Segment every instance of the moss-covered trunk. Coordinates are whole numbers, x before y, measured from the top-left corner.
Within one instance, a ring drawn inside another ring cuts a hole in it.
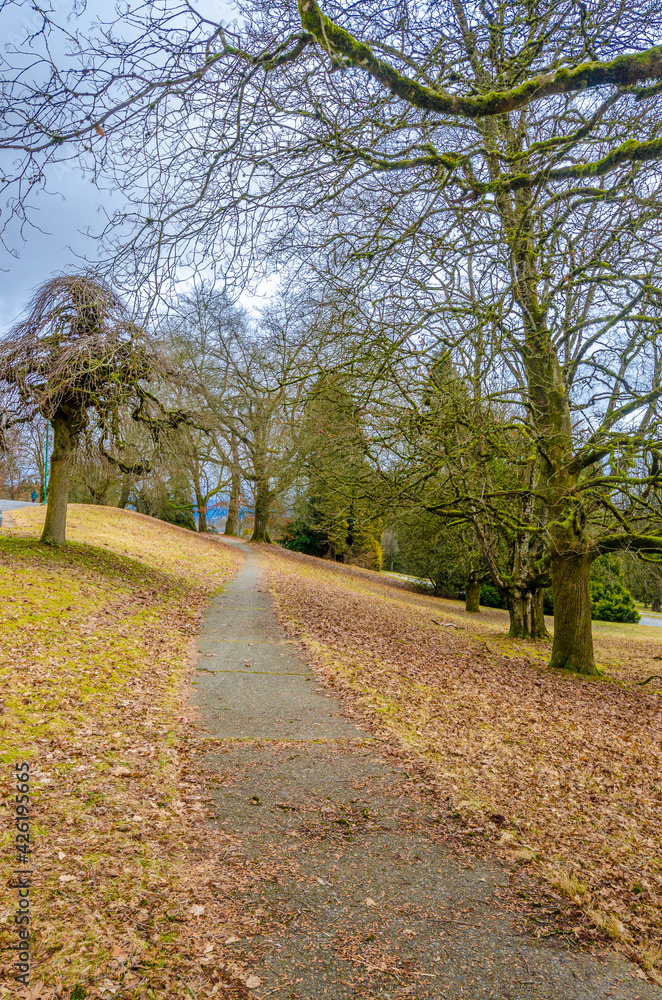
[[[529,638],[528,618],[527,614],[526,603],[520,591],[516,590],[506,594],[505,598],[510,620],[510,625],[508,635],[509,638]]]
[[[576,489],[582,470],[574,465],[574,445],[569,393],[557,352],[558,331],[549,329],[548,303],[540,295],[546,263],[540,256],[540,240],[534,207],[536,195],[532,176],[515,191],[498,191],[495,202],[501,218],[504,241],[509,251],[512,272],[515,277],[513,292],[520,306],[523,326],[521,355],[525,374],[524,390],[537,444],[535,450],[536,474],[531,483],[532,492],[541,499],[545,518],[539,521],[547,541],[547,555],[552,572],[555,612],[555,632],[552,664],[583,672],[594,671],[588,587],[588,563],[584,554],[587,541]],[[524,131],[505,115],[486,120],[483,129],[485,141],[493,147],[494,155],[489,158],[491,181],[502,180],[502,162],[497,153],[498,148],[519,156],[525,150]],[[541,605],[536,605],[529,614],[537,637],[544,637],[544,622]],[[521,629],[522,612],[519,604],[511,613],[511,632]],[[519,168],[524,175],[532,166],[525,158],[521,158]],[[567,523],[573,521],[575,528],[568,534]]]
[[[560,667],[584,674],[596,674],[592,635],[589,572],[592,559],[591,544],[581,500],[577,492],[581,470],[573,464],[573,441],[568,397],[555,351],[548,345],[537,345],[528,360],[531,393],[544,446],[545,459],[541,464],[540,488],[545,497],[549,519],[547,531],[554,603],[554,641],[550,666]]]
[[[554,639],[550,666],[571,670],[580,674],[597,675],[593,648],[589,580],[591,560],[588,553],[572,551],[556,555],[552,560],[552,587],[554,602]]]
[[[545,624],[543,609],[543,589],[537,589],[533,591],[523,591],[516,590],[506,594],[506,602],[510,619],[510,626],[508,637],[539,640],[547,640],[551,638]]]
[[[466,598],[465,603],[465,608],[467,612],[480,613],[480,604],[481,584],[480,580],[476,580],[470,575],[466,582],[465,593]]]
[[[551,636],[546,626],[543,604],[544,591],[541,587],[532,594],[531,607],[531,638],[538,640],[550,640]]]
[[[41,538],[42,543],[61,546],[66,543],[66,524],[71,462],[82,415],[60,408],[51,419],[54,436],[54,444],[50,462],[50,473],[48,482],[46,518]]]

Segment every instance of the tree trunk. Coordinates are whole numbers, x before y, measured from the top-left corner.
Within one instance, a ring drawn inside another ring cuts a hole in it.
[[[203,533],[207,533],[206,508],[206,502],[204,497],[196,491],[196,503],[198,511],[198,532]]]
[[[550,640],[551,636],[547,629],[545,621],[543,606],[543,600],[544,592],[542,588],[537,590],[532,594],[531,607],[531,617],[530,634],[532,639],[537,640]]]
[[[78,414],[72,415],[61,409],[56,412],[51,421],[54,434],[54,444],[50,462],[50,470],[47,493],[47,507],[45,523],[41,538],[42,543],[60,546],[65,544],[66,521],[70,476],[70,468],[77,435]]]
[[[510,616],[510,629],[508,633],[508,638],[518,638],[540,640],[548,640],[552,638],[546,628],[543,610],[543,590],[539,589],[533,592],[527,591],[523,593],[519,591],[507,594],[505,598]]]
[[[508,634],[508,638],[529,638],[528,619],[525,599],[522,595],[520,591],[506,593],[505,597],[510,619],[510,626]]]
[[[256,483],[255,510],[255,519],[254,530],[250,541],[263,542],[271,542],[268,530],[268,524],[270,513],[271,499],[266,481],[259,478]]]
[[[128,473],[124,473],[122,478],[120,494],[118,504],[118,508],[125,510],[129,499],[130,489],[130,477]]]
[[[481,583],[479,580],[475,580],[470,576],[467,581],[465,590],[466,594],[466,599],[465,608],[467,612],[480,613],[480,603]]]
[[[566,556],[556,556],[552,561],[552,586],[554,602],[554,639],[550,667],[568,669],[584,675],[597,675],[592,640],[591,605],[589,582],[590,558],[587,553],[572,553]]]
[[[107,484],[97,489],[89,485],[87,487],[94,505],[99,505],[106,506],[108,484]]]
[[[206,508],[206,498],[202,495],[199,477],[194,473],[192,478],[196,500],[196,504],[198,515],[198,522],[197,529],[199,533],[207,533]]]
[[[197,501],[198,505],[198,533],[206,533],[207,531],[206,508],[204,498],[200,497]]]
[[[237,533],[237,527],[240,502],[240,486],[241,480],[238,471],[234,471],[232,475],[231,486],[227,517],[224,532],[225,535],[235,536]]]

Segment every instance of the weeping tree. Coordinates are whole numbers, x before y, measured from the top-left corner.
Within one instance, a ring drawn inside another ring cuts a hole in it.
[[[53,425],[54,440],[42,543],[64,545],[67,508],[72,460],[78,444],[93,437],[102,456],[127,474],[143,475],[149,468],[147,461],[129,465],[122,460],[122,417],[129,409],[133,419],[147,426],[151,440],[157,443],[163,427],[176,427],[188,418],[183,410],[168,410],[157,398],[151,388],[173,374],[132,319],[123,301],[110,286],[88,274],[55,276],[39,287],[29,306],[27,316],[12,328],[0,344],[0,387],[5,397],[4,429],[18,422],[30,422],[39,414]]]

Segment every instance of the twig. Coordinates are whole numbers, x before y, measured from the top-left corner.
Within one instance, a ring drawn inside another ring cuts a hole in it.
[[[638,682],[634,682],[638,685],[644,685],[648,684],[651,680],[655,679],[659,679],[662,680],[662,675],[652,675],[649,677],[644,681]]]
[[[431,622],[442,627],[452,627],[458,629],[463,629],[465,626],[460,626],[453,623],[443,623],[438,621],[434,619],[430,619]]]

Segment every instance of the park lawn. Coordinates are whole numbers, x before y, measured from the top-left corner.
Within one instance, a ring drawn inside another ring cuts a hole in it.
[[[373,730],[382,734],[422,766],[423,785],[445,808],[446,821],[472,843],[500,853],[510,864],[546,881],[550,896],[573,901],[560,907],[562,923],[574,911],[575,936],[590,940],[612,939],[615,946],[636,960],[658,984],[662,981],[662,680],[636,686],[653,674],[662,674],[662,629],[633,625],[595,624],[596,655],[605,675],[597,680],[547,668],[551,644],[507,640],[508,613],[484,608],[480,615],[466,614],[461,603],[431,597],[369,572],[267,547],[270,583],[282,622],[291,636],[299,638],[304,654],[365,718]]]
[[[4,816],[12,816],[14,761],[31,762],[34,851],[32,863],[33,996],[42,998],[75,996],[170,997],[246,996],[249,972],[231,962],[224,941],[246,923],[231,898],[246,877],[240,864],[233,862],[231,837],[208,828],[206,799],[200,794],[203,744],[184,716],[187,658],[206,599],[237,570],[243,558],[234,548],[134,513],[108,508],[69,506],[69,545],[61,550],[43,547],[36,541],[44,516],[43,507],[5,512],[0,537],[0,666],[2,705],[0,720],[0,803]],[[14,977],[9,948],[16,943],[14,892],[7,891],[0,901],[0,995],[13,996]],[[3,884],[9,886],[14,831],[5,822],[2,848]]]

